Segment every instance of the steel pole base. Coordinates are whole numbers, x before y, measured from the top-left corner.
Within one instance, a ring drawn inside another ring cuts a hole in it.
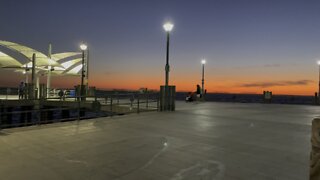
[[[160,86],[160,111],[175,111],[175,86]]]

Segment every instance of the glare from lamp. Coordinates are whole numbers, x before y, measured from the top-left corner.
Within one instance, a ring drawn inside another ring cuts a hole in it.
[[[85,51],[87,49],[87,45],[85,44],[81,44],[80,47],[81,50]]]
[[[201,62],[201,64],[206,64],[206,60],[204,58]]]
[[[172,31],[172,30],[174,26],[172,23],[168,22],[164,24],[163,27],[166,32],[168,32]]]

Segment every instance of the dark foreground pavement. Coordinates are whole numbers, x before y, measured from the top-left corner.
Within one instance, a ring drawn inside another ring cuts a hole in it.
[[[13,180],[27,180],[72,179],[77,180],[86,179],[130,179],[143,180],[147,179],[170,180],[180,180],[184,179],[193,180],[213,180],[217,179],[230,180],[274,180],[299,180],[308,179],[310,144],[310,134],[312,118],[320,114],[320,108],[315,106],[247,104],[219,103],[211,103],[187,104],[179,101],[177,111],[164,113],[155,112],[130,115],[47,125],[35,127],[10,129],[0,131],[0,179]]]

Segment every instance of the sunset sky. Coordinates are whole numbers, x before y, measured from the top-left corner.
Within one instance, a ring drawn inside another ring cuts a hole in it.
[[[205,69],[205,85],[208,92],[243,93],[260,93],[265,90],[271,91],[275,94],[313,95],[318,89],[319,68],[316,61],[320,58],[320,1],[316,0],[165,0],[68,0],[45,1],[41,0],[1,0],[0,9],[0,40],[11,41],[25,45],[46,53],[49,41],[53,44],[53,52],[79,51],[79,45],[82,41],[87,42],[90,50],[90,72],[89,85],[102,89],[137,89],[143,87],[151,89],[159,89],[160,85],[164,84],[165,67],[165,46],[166,36],[162,26],[168,19],[175,25],[171,35],[170,64],[171,68],[170,77],[170,84],[176,85],[178,91],[188,91],[195,90],[196,84],[201,84],[201,59],[205,58],[207,62]],[[0,69],[0,87],[17,86],[24,76],[7,70]],[[54,87],[72,87],[80,82],[80,77],[54,77],[52,81]],[[45,84],[45,76],[41,80]]]

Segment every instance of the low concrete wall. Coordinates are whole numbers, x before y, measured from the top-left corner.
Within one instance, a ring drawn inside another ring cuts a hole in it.
[[[312,149],[310,163],[310,180],[320,180],[320,118],[315,118],[312,123],[312,138],[311,136]]]

